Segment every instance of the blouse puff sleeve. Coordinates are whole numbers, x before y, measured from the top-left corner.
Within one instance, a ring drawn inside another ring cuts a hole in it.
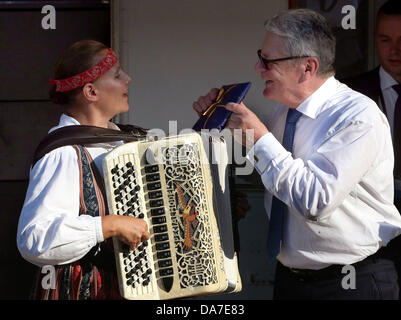
[[[79,170],[76,152],[70,145],[52,151],[39,160],[31,170],[29,183],[25,200],[19,220],[17,235],[17,246],[22,256],[28,261],[39,266],[65,264],[73,262],[83,257],[90,249],[103,240],[101,217],[94,217],[87,215],[79,215],[80,193]]]

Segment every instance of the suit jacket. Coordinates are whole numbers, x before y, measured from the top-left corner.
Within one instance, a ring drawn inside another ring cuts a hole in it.
[[[367,96],[376,102],[378,105],[387,116],[386,111],[387,110],[383,110],[383,98],[381,89],[380,84],[380,76],[379,74],[380,66],[372,70],[363,74],[349,78],[341,80],[341,81],[352,89],[361,93]]]

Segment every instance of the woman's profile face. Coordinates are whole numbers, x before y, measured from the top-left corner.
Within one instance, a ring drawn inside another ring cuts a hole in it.
[[[120,113],[129,111],[128,98],[128,85],[132,80],[121,68],[121,67],[118,61],[116,64],[99,78],[93,82],[98,90],[98,100],[97,104],[103,113],[111,118]]]

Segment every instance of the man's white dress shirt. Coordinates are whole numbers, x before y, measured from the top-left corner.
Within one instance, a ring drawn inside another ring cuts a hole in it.
[[[394,160],[390,128],[387,120],[374,101],[330,77],[322,86],[296,108],[303,114],[296,125],[292,155],[281,144],[288,108],[279,103],[271,114],[266,127],[271,131],[257,141],[248,156],[261,176],[264,185],[269,193],[265,198],[266,211],[270,212],[272,194],[279,198],[289,206],[289,212],[284,223],[283,244],[277,260],[289,267],[303,269],[320,269],[333,264],[351,264],[359,261],[374,253],[393,238],[401,233],[401,217],[393,203],[393,170]],[[253,151],[255,158],[249,156]]]
[[[22,256],[30,262],[39,266],[48,265],[66,264],[80,259],[98,243],[103,241],[101,218],[84,215],[79,216],[80,192],[79,169],[76,151],[72,146],[65,146],[52,151],[39,160],[30,171],[30,178],[26,196],[19,221],[17,233],[17,246]],[[103,176],[102,161],[106,153],[122,142],[97,144],[87,148],[97,167]],[[78,121],[73,118],[63,114],[58,125],[50,130],[50,132],[58,128],[70,125],[79,125]],[[114,124],[108,123],[111,128],[118,129]]]

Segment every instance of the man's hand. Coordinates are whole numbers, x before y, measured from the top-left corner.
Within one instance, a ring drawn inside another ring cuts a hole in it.
[[[251,111],[241,102],[240,104],[230,103],[226,105],[226,109],[233,112],[233,113],[227,122],[226,127],[231,129],[235,139],[240,143],[246,146],[251,146],[268,131],[264,124],[260,121],[256,115]],[[206,109],[215,101],[220,89],[212,88],[207,95],[199,97],[198,100],[193,103],[193,109],[201,116]],[[240,129],[241,135],[235,134],[234,129]],[[247,135],[246,129],[252,130],[253,134]]]
[[[267,128],[251,110],[247,108],[243,102],[239,104],[233,103],[228,103],[225,108],[233,113],[227,122],[226,127],[230,128],[233,133],[235,139],[240,143],[246,146],[251,146],[260,138],[265,134],[269,132]],[[234,129],[240,129],[241,136],[237,135]],[[253,130],[253,134],[247,134],[247,130]]]
[[[199,97],[198,100],[193,103],[193,109],[197,112],[200,117],[206,109],[215,101],[218,95],[220,89],[214,88],[210,90],[210,91],[207,95]]]

